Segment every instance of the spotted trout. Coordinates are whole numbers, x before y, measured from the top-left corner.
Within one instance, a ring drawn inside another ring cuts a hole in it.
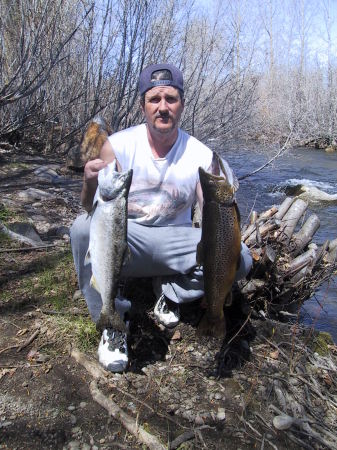
[[[241,237],[240,232],[240,214],[234,196],[238,183],[227,163],[214,153],[212,164],[212,173],[207,172],[200,167],[199,174],[204,200],[202,215],[202,231],[201,240],[197,248],[197,263],[203,266],[205,298],[207,305],[206,311],[198,327],[197,334],[204,335],[222,338],[226,335],[226,323],[223,309],[225,304],[231,304],[231,291],[240,260]]]
[[[116,171],[116,162],[113,162],[100,171],[98,177],[98,188],[94,200],[94,207],[90,227],[89,247],[85,260],[85,264],[91,263],[92,271],[91,286],[100,293],[102,300],[102,307],[99,319],[96,325],[98,329],[113,328],[120,331],[126,331],[125,324],[115,309],[115,303],[122,266],[128,250],[127,241],[127,200],[132,178],[132,170],[120,173]]]

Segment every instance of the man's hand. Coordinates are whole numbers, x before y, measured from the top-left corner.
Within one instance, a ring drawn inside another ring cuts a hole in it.
[[[93,159],[95,160],[88,161],[85,166],[84,169],[84,182],[91,183],[95,181],[96,181],[97,184],[98,172],[106,166],[107,166],[108,162],[101,159]]]
[[[108,162],[101,159],[93,159],[95,160],[88,161],[85,166],[84,171],[84,177],[82,190],[81,195],[81,203],[84,208],[89,212],[91,211],[92,207],[93,199],[97,188],[98,182],[98,174],[100,170],[107,166]]]

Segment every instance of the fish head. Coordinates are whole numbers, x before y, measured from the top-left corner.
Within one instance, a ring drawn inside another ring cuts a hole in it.
[[[205,171],[202,167],[199,167],[199,176],[204,198],[207,201],[215,201],[219,203],[232,203],[236,192],[239,186],[238,181],[233,172],[226,161],[221,159],[214,151],[211,169],[213,173]]]
[[[121,172],[116,171],[117,165],[115,161],[112,163],[107,165],[106,167],[99,171],[98,178],[98,183],[100,195],[102,199],[106,201],[111,200],[119,196],[127,197],[128,195],[132,179],[133,170],[131,168],[129,171]]]
[[[235,192],[234,188],[228,182],[224,177],[212,174],[199,167],[199,176],[205,202],[206,201],[214,201],[220,203],[229,203],[233,201]]]

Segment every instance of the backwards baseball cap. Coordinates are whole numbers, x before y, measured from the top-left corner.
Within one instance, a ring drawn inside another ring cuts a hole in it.
[[[183,83],[183,76],[180,70],[174,66],[170,64],[162,63],[164,64],[154,64],[147,67],[141,72],[139,80],[139,91],[141,96],[147,91],[152,88],[158,86],[172,86],[184,92]],[[157,79],[156,72],[163,70],[167,71],[167,77],[164,77],[164,79]]]

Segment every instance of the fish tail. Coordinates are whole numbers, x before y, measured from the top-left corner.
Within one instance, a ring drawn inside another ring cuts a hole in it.
[[[99,318],[96,324],[96,329],[101,332],[107,328],[111,328],[125,333],[129,332],[127,326],[120,316],[118,312],[115,311],[113,314],[109,315],[109,316],[103,313],[104,314],[101,313]]]
[[[226,320],[224,315],[216,320],[210,320],[206,312],[200,322],[197,328],[197,336],[209,336],[219,338],[224,338],[226,335]]]

